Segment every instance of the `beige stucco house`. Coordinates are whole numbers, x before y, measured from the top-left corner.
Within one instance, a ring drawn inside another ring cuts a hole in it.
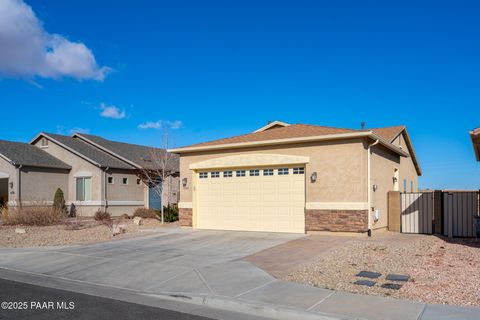
[[[164,155],[166,150],[108,140],[98,136],[79,134],[68,136],[41,132],[28,143],[0,142],[0,177],[0,196],[4,203],[28,205],[40,203],[51,203],[58,187],[63,190],[67,204],[75,204],[77,215],[90,216],[100,209],[109,211],[112,215],[130,214],[139,207],[160,208],[161,204],[176,204],[179,198],[178,157],[172,156],[165,170],[169,172],[169,178],[163,183],[147,183],[140,178],[145,170],[157,171],[155,157]]]
[[[361,232],[386,229],[388,224],[387,205],[387,192],[391,190],[418,191],[418,177],[422,173],[405,126],[358,130],[299,124],[291,124],[275,121],[249,134],[192,145],[168,151],[179,154],[181,186],[180,199],[180,221],[182,225],[202,229],[216,229],[302,233],[310,231],[332,231]]]

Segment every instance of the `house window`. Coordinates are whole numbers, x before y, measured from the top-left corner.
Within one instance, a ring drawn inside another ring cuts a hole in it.
[[[278,175],[288,175],[289,171],[289,169],[287,168],[279,168],[278,171]]]
[[[220,173],[218,172],[211,172],[211,178],[219,178],[220,177]]]
[[[414,188],[413,181],[410,181],[410,186],[411,192],[414,192]]]
[[[244,177],[246,174],[245,170],[237,170],[236,172],[236,176],[239,177]]]
[[[403,188],[404,192],[407,192],[407,180],[405,179],[403,179]]]
[[[263,171],[263,175],[266,176],[273,176],[273,169],[264,169]]]
[[[224,171],[223,173],[223,177],[231,177],[233,176],[233,172],[231,171]]]
[[[199,178],[202,179],[208,178],[208,173],[206,172],[200,172],[199,174]]]
[[[107,180],[108,184],[114,184],[114,177],[113,176],[109,176],[108,178],[107,176]]]
[[[293,174],[304,174],[304,168],[302,167],[298,168],[293,168]]]
[[[76,200],[79,201],[90,201],[91,199],[92,188],[91,177],[78,177],[80,178],[76,178]]]
[[[128,178],[122,178],[122,184],[124,185],[128,185]]]
[[[250,170],[249,173],[250,176],[259,176],[259,170],[257,169],[253,169],[255,170]]]

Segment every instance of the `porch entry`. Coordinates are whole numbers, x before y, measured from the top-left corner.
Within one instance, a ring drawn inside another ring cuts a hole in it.
[[[149,184],[148,200],[149,208],[153,209],[160,210],[162,205],[162,200],[161,196],[162,192],[162,183],[161,181],[157,181],[157,182]]]

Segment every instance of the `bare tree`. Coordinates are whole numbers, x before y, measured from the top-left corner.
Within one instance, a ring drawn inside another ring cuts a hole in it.
[[[169,152],[165,151],[171,147],[169,131],[165,128],[162,132],[161,149],[153,148],[149,150],[149,159],[143,159],[150,164],[144,166],[138,174],[141,179],[149,188],[153,187],[153,190],[161,200],[161,223],[164,224],[164,204],[170,207],[170,199],[171,177],[178,174],[177,161],[178,163],[178,156]],[[158,188],[161,183],[162,188]]]

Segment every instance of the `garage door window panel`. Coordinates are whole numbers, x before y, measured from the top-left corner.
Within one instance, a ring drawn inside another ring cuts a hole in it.
[[[263,175],[266,176],[273,176],[274,174],[274,170],[272,169],[264,169],[263,171]]]
[[[245,177],[246,175],[246,171],[244,170],[237,170],[236,173],[236,177]]]
[[[278,171],[278,175],[288,175],[289,173],[289,169],[287,168],[279,168]]]

